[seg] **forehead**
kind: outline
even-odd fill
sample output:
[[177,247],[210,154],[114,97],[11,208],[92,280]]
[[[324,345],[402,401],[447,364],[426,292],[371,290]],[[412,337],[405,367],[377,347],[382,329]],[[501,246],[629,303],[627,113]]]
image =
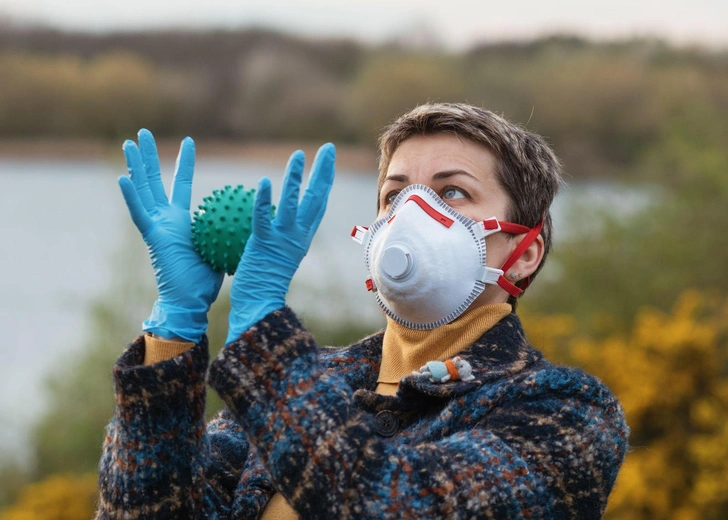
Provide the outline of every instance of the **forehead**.
[[383,179],[392,175],[407,175],[412,182],[426,180],[425,178],[439,172],[458,169],[466,171],[486,183],[494,182],[497,163],[495,155],[486,146],[466,138],[460,138],[453,134],[443,133],[423,136],[419,135],[410,137],[401,143],[393,154]]

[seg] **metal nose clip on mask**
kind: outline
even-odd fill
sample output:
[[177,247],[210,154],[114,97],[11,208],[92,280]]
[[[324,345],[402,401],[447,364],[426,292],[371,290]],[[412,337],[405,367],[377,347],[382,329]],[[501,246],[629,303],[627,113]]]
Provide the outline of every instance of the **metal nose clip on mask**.
[[519,247],[507,262],[512,265],[540,231],[540,225],[532,230],[527,227],[498,221],[494,218],[483,221],[475,221],[455,211],[427,186],[416,184],[407,187],[398,194],[387,216],[374,222],[370,227],[356,226],[350,235],[365,248],[365,263],[370,275],[366,282],[367,288],[375,293],[379,305],[387,315],[397,322],[411,329],[429,330],[452,321],[462,314],[481,293],[487,284],[498,284],[510,293],[516,295],[523,291],[506,280],[501,269],[487,267],[485,237],[502,230],[513,233],[534,235],[525,247]]

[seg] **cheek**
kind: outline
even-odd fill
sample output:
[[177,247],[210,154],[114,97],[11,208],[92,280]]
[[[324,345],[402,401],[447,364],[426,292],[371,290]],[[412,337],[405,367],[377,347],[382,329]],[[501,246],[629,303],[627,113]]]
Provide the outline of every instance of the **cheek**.
[[497,233],[486,238],[486,263],[488,267],[500,268],[506,261],[513,247],[511,247],[512,241],[507,239],[506,235],[502,233]]

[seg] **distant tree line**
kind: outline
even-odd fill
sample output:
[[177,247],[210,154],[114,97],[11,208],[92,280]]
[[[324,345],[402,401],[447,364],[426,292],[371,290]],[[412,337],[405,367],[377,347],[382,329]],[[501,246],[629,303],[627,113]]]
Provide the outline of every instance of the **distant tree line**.
[[660,141],[664,122],[696,109],[708,115],[708,125],[728,113],[728,52],[674,47],[662,41],[640,39],[601,43],[573,36],[553,36],[530,41],[488,43],[457,54],[434,50],[415,50],[396,45],[368,46],[349,40],[319,40],[302,38],[258,29],[231,31],[180,31],[92,34],[6,26],[0,32],[0,138],[73,137],[116,139],[132,134],[140,125],[152,128],[160,137],[189,133],[199,137],[247,140],[328,140],[372,146],[382,127],[403,111],[425,101],[465,101],[492,109],[548,137],[574,177],[632,176],[630,169],[648,148]]

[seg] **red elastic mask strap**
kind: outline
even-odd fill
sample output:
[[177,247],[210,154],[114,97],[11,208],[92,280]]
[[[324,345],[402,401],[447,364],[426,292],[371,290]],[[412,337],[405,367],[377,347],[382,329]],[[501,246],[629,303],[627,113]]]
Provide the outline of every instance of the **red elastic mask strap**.
[[[522,255],[538,236],[543,226],[543,219],[538,225],[530,229],[520,225],[500,222],[502,231],[511,233],[524,234],[524,229],[528,230],[526,235],[502,266],[502,270],[505,274]],[[497,281],[498,285],[512,296],[516,297],[520,296],[530,283],[530,277],[524,280],[523,288],[518,287],[506,279],[505,275],[501,275]]]
[[484,228],[486,231],[495,230],[499,230],[508,233],[518,235],[525,234],[532,230],[529,227],[518,224],[508,222],[500,221],[494,218],[483,221]]

